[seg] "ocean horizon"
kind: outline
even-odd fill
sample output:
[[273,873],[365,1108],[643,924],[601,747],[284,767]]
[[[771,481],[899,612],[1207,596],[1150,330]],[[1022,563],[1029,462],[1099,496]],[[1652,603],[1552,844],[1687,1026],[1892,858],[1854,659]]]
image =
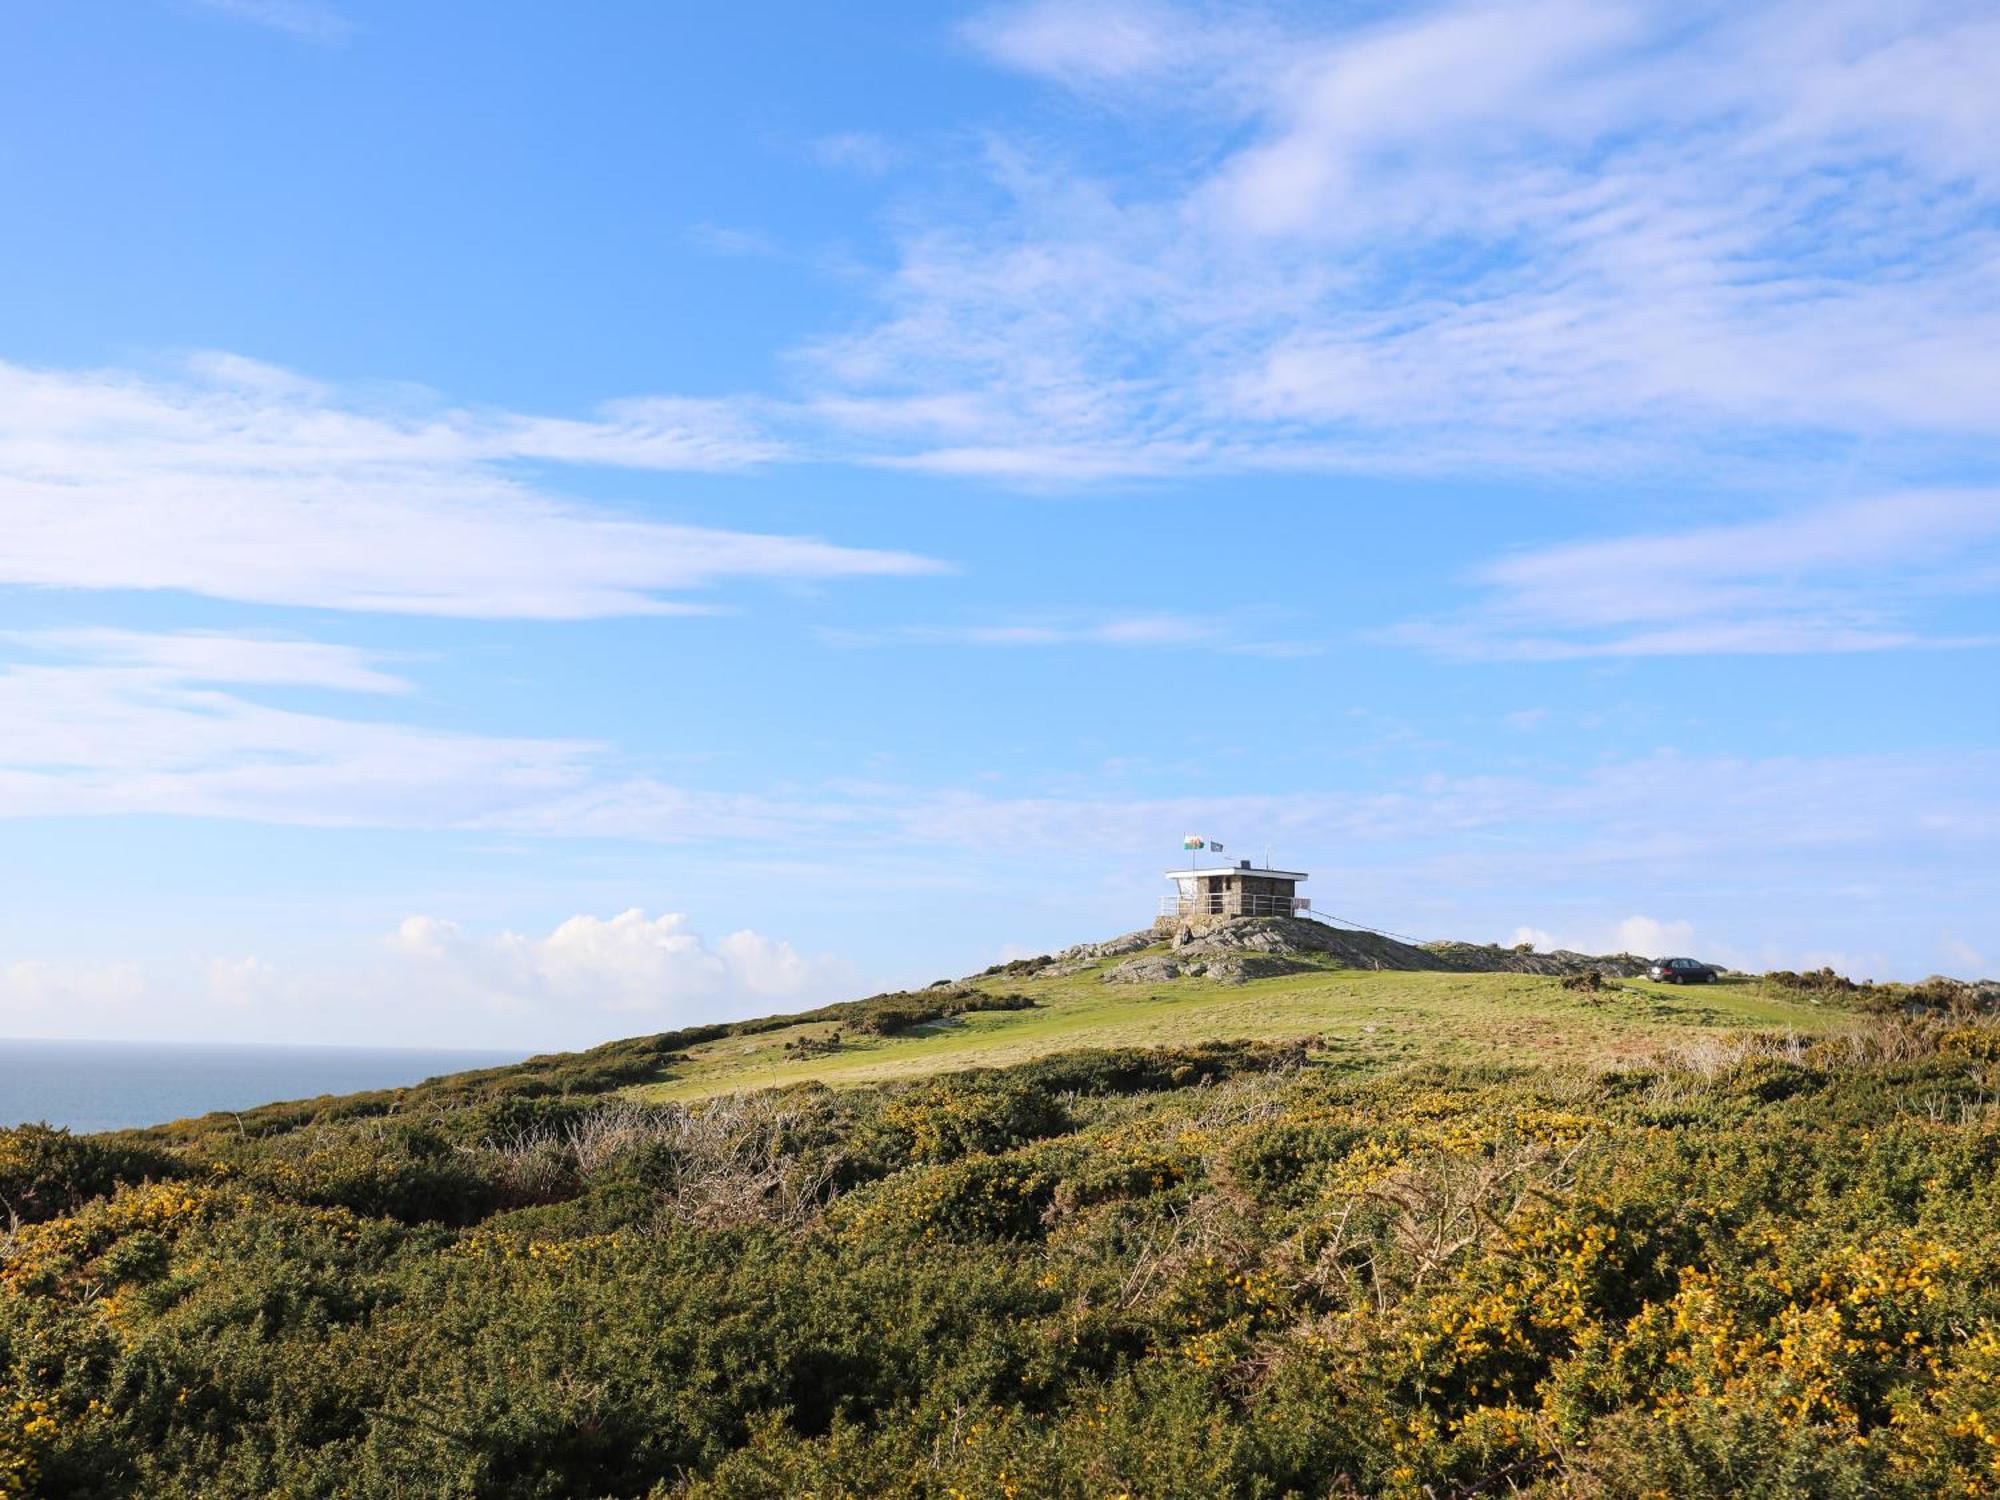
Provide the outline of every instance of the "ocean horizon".
[[0,1127],[40,1121],[81,1133],[154,1125],[217,1111],[244,1109],[263,1104],[414,1084],[438,1075],[517,1062],[534,1053],[527,1049],[462,1049],[237,1043],[197,1043],[0,1039]]

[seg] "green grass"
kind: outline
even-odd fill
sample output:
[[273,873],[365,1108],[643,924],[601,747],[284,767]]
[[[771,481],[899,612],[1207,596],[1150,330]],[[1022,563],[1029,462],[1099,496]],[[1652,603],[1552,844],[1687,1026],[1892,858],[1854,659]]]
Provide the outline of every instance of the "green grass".
[[1000,974],[977,982],[982,990],[1025,993],[1038,1002],[1032,1010],[977,1012],[882,1039],[848,1034],[836,1053],[803,1057],[786,1051],[788,1042],[833,1033],[836,1023],[818,1022],[698,1045],[658,1079],[627,1090],[646,1102],[682,1100],[808,1081],[847,1086],[981,1067],[1004,1066],[1074,1049],[1318,1037],[1330,1059],[1373,1068],[1408,1061],[1617,1061],[1716,1030],[1788,1030],[1813,1034],[1853,1024],[1852,1013],[1790,997],[1746,979],[1693,988],[1621,980],[1595,997],[1564,989],[1556,979],[1528,975],[1371,971],[1327,968],[1234,984],[1185,979],[1144,986],[1105,984],[1099,975],[1113,960],[1062,979]]

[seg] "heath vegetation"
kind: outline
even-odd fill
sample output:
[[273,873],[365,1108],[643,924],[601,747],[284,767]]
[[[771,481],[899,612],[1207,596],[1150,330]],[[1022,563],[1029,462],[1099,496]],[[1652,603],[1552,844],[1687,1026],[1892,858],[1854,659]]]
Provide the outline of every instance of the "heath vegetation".
[[[1358,1056],[1323,1036],[1101,1048],[836,1090],[819,1082],[661,1102],[646,1087],[728,1027],[700,1029],[389,1091],[85,1139],[35,1126],[0,1134],[0,1495],[93,1496],[1346,1496],[1979,1496],[2000,1490],[2000,1029],[1972,1005],[1858,1008],[1817,1034],[1706,1027],[1643,1033],[1618,1057],[1480,1062]],[[920,993],[773,1023],[775,1030],[922,1026]],[[1563,1005],[1612,1003],[1530,977]]]

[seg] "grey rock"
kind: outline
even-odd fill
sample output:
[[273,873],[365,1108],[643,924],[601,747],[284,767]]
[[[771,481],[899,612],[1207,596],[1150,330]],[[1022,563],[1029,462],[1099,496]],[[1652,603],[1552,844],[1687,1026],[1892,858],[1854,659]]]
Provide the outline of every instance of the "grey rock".
[[1103,976],[1104,982],[1130,984],[1149,983],[1175,979],[1191,972],[1174,959],[1165,955],[1146,955],[1120,964],[1106,971]]
[[1162,921],[1152,932],[1130,934],[1111,943],[1067,950],[1062,959],[1094,950],[1108,954],[1164,942],[1166,954],[1147,954],[1107,969],[1102,977],[1110,983],[1149,983],[1184,977],[1205,977],[1231,982],[1325,965],[1374,970],[1453,972],[1511,972],[1562,977],[1594,968],[1607,977],[1631,977],[1643,972],[1648,960],[1633,954],[1593,956],[1564,951],[1544,954],[1497,946],[1460,943],[1411,944],[1382,934],[1336,927],[1309,919],[1288,917],[1214,918]]
[[1152,929],[1144,929],[1102,942],[1075,945],[1056,954],[1051,962],[1038,971],[1042,977],[1065,977],[1085,970],[1106,958],[1117,957],[1151,946],[1159,940],[1157,935]]

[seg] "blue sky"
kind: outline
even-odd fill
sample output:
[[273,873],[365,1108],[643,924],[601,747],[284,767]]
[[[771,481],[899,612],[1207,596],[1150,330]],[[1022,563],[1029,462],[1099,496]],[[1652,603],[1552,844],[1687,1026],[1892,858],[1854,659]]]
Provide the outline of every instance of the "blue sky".
[[1139,926],[1189,830],[1306,870],[1321,909],[1404,933],[1659,951],[1904,978],[2000,969],[2000,103],[2000,21],[1975,4],[1176,6],[399,6],[350,0],[131,0],[0,15],[0,1005],[0,1034],[556,1046],[915,983]]

